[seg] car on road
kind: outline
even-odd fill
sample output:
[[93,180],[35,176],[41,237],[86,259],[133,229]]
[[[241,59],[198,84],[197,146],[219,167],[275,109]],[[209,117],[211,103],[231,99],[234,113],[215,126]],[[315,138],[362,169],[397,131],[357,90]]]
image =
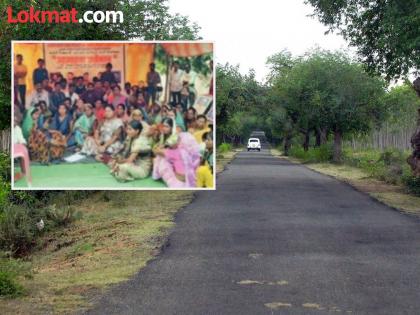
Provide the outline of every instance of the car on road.
[[261,143],[259,138],[249,138],[247,146],[247,151],[254,150],[256,150],[260,151],[261,149]]

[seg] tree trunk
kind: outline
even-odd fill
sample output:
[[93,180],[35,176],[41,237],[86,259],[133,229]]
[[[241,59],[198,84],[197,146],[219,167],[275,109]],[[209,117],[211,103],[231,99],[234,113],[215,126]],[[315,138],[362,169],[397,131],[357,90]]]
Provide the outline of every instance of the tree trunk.
[[315,143],[315,147],[320,147],[321,145],[321,134],[319,129],[316,129],[315,133],[316,137]]
[[[412,154],[408,157],[407,161],[411,168],[414,176],[419,177],[420,177],[420,109],[418,109],[418,116],[417,127],[414,133],[411,138],[411,146],[413,150]],[[419,97],[420,97],[420,77],[419,77],[413,82],[413,86]]]
[[333,157],[333,162],[338,163],[340,163],[342,158],[342,133],[339,131],[334,131],[334,138]]
[[315,130],[316,134],[316,142],[315,146],[318,147],[327,143],[327,132],[326,128],[318,128]]
[[304,138],[303,147],[305,152],[307,152],[309,148],[310,135],[310,131],[309,130],[304,133]]
[[291,146],[291,137],[292,139],[291,135],[287,134],[284,139],[284,155],[287,156],[289,155],[289,150]]

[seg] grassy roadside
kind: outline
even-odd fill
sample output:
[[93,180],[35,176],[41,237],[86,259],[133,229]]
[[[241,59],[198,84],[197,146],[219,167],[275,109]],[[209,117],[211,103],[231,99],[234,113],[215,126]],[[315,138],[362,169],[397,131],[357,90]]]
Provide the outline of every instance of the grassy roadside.
[[[150,191],[134,192],[111,191],[95,193],[74,206],[82,213],[82,217],[67,227],[47,234],[41,240],[41,249],[35,251],[23,261],[11,261],[14,269],[19,270],[18,281],[24,288],[24,295],[14,299],[0,298],[0,314],[66,314],[89,308],[91,299],[99,295],[111,285],[129,279],[159,253],[165,244],[170,228],[174,226],[174,215],[183,207],[190,203],[194,193],[186,191]],[[217,157],[217,173],[221,172],[239,151],[229,150]]]
[[242,151],[244,149],[237,148],[235,149],[231,149],[225,152],[221,153],[217,153],[217,158],[216,173],[220,173],[221,172],[225,169],[226,165],[230,163],[235,157],[237,153]]
[[[373,178],[367,173],[359,168],[343,164],[340,165],[328,163],[304,163],[305,166],[320,173],[328,175],[350,184],[358,190],[366,193],[381,202],[387,205],[397,209],[405,213],[412,215],[420,216],[420,197],[408,194],[402,186],[389,184]],[[272,155],[288,160],[294,163],[302,164],[301,160],[296,158],[283,156],[279,150],[275,149],[271,149]]]
[[173,225],[173,219],[176,212],[191,201],[193,196],[192,192],[174,191],[150,192],[124,192],[116,191],[109,194],[118,194],[117,198],[104,201],[103,193],[94,194],[78,205],[78,210],[83,213],[83,217],[70,226],[48,235],[42,239],[43,248],[28,257],[33,269],[30,277],[22,278],[21,281],[27,293],[22,298],[0,300],[1,314],[24,314],[69,313],[89,306],[88,300],[98,294],[108,286],[125,280],[131,277],[159,252],[165,241],[168,231]]

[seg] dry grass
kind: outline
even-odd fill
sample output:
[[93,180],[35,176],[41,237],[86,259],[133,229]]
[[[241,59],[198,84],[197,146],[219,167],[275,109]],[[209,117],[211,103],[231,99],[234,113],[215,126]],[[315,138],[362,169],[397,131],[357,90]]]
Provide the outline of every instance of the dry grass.
[[24,285],[27,289],[27,295],[21,298],[12,300],[4,299],[0,301],[1,314],[65,314],[89,307],[88,301],[110,285],[129,279],[151,259],[160,252],[161,247],[165,242],[168,231],[173,225],[174,214],[192,200],[192,192],[169,191],[151,192],[126,192],[114,191],[119,195],[117,201],[104,202],[99,193],[84,201],[78,208],[83,214],[83,218],[67,229],[63,229],[43,239],[44,248],[30,257],[34,271],[33,279],[22,279]]
[[242,149],[233,149],[233,150],[226,152],[222,154],[218,154],[217,157],[216,173],[218,173],[222,172],[225,168],[226,165],[232,161],[235,157],[237,153],[242,151]]

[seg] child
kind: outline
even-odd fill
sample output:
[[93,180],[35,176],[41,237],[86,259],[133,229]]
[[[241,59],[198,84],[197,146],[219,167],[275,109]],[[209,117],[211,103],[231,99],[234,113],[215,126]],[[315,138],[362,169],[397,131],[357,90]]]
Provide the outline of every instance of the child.
[[183,81],[183,86],[181,90],[181,103],[184,112],[188,109],[188,105],[189,95],[190,95],[188,83],[187,81]]
[[211,132],[206,132],[202,137],[203,142],[202,147],[202,156],[200,161],[200,165],[197,170],[197,187],[201,187],[212,188],[213,186],[213,137]]

